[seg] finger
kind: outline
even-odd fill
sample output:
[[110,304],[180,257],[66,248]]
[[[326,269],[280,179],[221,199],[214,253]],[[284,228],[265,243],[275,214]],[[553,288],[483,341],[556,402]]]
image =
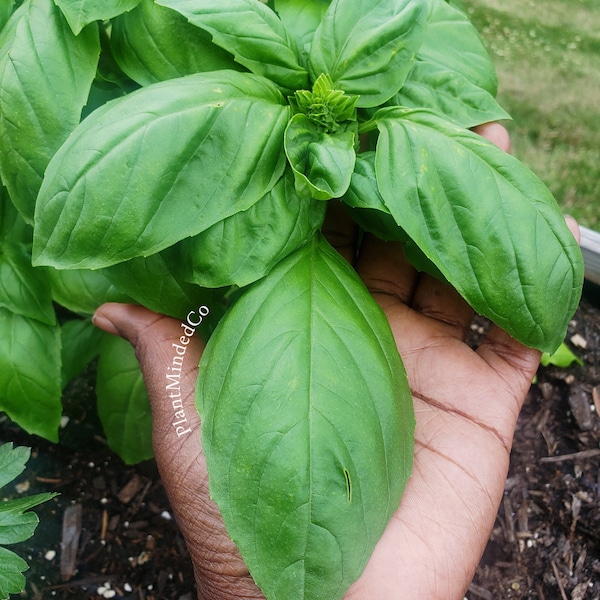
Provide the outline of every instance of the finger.
[[565,218],[566,223],[571,232],[579,245],[581,242],[581,234],[580,230],[579,225],[576,220],[572,217],[567,215]]
[[333,199],[329,204],[325,221],[322,227],[322,232],[327,240],[352,266],[355,262],[358,231],[358,227],[351,218],[342,203]]
[[448,335],[464,340],[469,330],[475,312],[452,286],[430,275],[424,274],[420,277],[411,306],[414,310],[439,322]]
[[407,304],[411,303],[415,287],[419,278],[419,274],[406,258],[400,242],[386,242],[367,234],[364,239],[357,259],[356,268],[357,272],[369,290],[374,295],[388,296]]
[[510,152],[510,137],[508,131],[500,124],[496,122],[490,122],[474,127],[472,130],[495,144],[500,148],[506,152]]
[[227,535],[218,507],[210,498],[206,461],[202,448],[200,433],[200,419],[195,408],[194,397],[198,363],[205,344],[191,332],[198,318],[193,316],[184,322],[154,313],[140,306],[107,303],[101,306],[94,316],[95,324],[109,333],[120,335],[132,343],[136,351],[144,377],[153,412],[153,440],[157,465],[177,522],[184,537],[194,565],[199,591],[205,598],[265,598],[252,580],[234,544]]
[[507,389],[511,391],[515,398],[524,400],[540,362],[541,352],[526,346],[515,339],[497,325],[493,325],[476,351],[479,356],[496,372],[503,381]]
[[[106,303],[97,310],[94,316],[94,324],[110,333],[119,335],[130,342],[135,349],[151,403],[155,445],[171,438],[171,433],[179,438],[199,429],[199,420],[194,404],[194,388],[198,364],[204,345],[200,338],[193,335],[196,329],[188,324],[153,312],[141,306],[115,303]],[[174,445],[169,443],[169,452],[178,452]]]

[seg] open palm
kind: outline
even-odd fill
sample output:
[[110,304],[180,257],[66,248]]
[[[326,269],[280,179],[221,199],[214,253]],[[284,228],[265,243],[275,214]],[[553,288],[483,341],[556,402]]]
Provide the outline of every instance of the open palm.
[[[518,416],[541,354],[522,345],[498,328],[493,326],[475,351],[464,342],[474,313],[452,288],[427,275],[417,273],[404,258],[400,245],[366,238],[357,256],[353,244],[353,231],[340,219],[328,233],[333,244],[350,260],[387,317],[406,368],[413,396],[416,418],[414,467],[400,506],[388,526],[360,579],[347,591],[347,600],[461,599],[472,578],[491,531],[503,491],[512,439]],[[186,355],[181,389],[193,433],[179,437],[172,428],[172,407],[164,393],[164,367],[171,359],[172,345],[181,335],[181,323],[136,306],[106,303],[96,312],[95,324],[130,341],[136,348],[153,408],[153,437],[157,463],[174,512],[194,562],[199,598],[215,600],[263,598],[226,533],[217,506],[209,499],[206,467],[199,434],[200,422],[194,407],[194,390],[198,363],[203,347],[202,341],[194,338]],[[480,132],[507,148],[505,131],[493,125]]]

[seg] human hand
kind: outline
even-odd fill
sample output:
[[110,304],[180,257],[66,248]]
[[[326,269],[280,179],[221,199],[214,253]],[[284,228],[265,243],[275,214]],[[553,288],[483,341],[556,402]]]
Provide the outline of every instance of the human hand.
[[[447,600],[462,598],[476,568],[492,528],[504,487],[511,442],[519,411],[540,359],[539,352],[525,347],[494,326],[475,352],[463,341],[471,323],[472,311],[453,289],[428,276],[417,274],[404,258],[400,246],[367,237],[356,257],[352,225],[340,219],[327,234],[338,250],[350,260],[388,318],[407,371],[413,395],[417,421],[415,464],[400,507],[380,540],[361,578],[350,589],[345,600],[421,598]],[[217,507],[209,498],[206,467],[199,434],[200,424],[194,405],[194,390],[198,363],[203,347],[202,341],[193,337],[185,356],[181,384],[183,407],[192,432],[180,437],[173,428],[173,409],[165,391],[164,367],[172,361],[172,343],[179,343],[181,323],[132,305],[105,304],[97,311],[95,322],[99,327],[128,339],[136,349],[153,409],[153,439],[158,466],[176,518],[194,562],[199,598],[217,600],[263,598],[226,532]],[[504,129],[492,124],[478,131],[507,149],[508,138]]]

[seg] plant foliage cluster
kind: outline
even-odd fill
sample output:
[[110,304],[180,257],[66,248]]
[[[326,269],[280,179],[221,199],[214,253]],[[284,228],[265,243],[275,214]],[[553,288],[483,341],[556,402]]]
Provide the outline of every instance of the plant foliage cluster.
[[497,78],[480,39],[464,13],[446,0],[230,0],[28,0],[3,4],[0,40],[0,173],[5,189],[1,196],[0,313],[0,407],[28,430],[56,440],[62,386],[98,354],[98,407],[111,445],[131,462],[149,455],[147,400],[135,358],[126,344],[93,330],[88,317],[104,299],[129,300],[180,318],[199,305],[210,306],[213,332],[202,360],[197,395],[213,495],[248,566],[268,598],[340,598],[359,575],[400,499],[412,463],[412,405],[406,377],[387,321],[351,267],[331,247],[320,232],[330,201],[340,202],[365,233],[403,242],[406,254],[417,268],[449,281],[472,306],[524,343],[550,352],[559,345],[578,302],[583,274],[581,255],[550,192],[525,166],[470,130],[473,126],[508,117],[495,100]]
[[[32,496],[0,501],[0,600],[6,600],[12,594],[17,594],[25,589],[25,579],[22,573],[28,569],[26,561],[4,546],[22,542],[30,538],[34,533],[39,521],[38,517],[30,509],[50,499],[56,495],[52,493],[40,493]],[[24,471],[26,463],[30,455],[30,449],[23,447],[14,448],[11,443],[0,444],[0,490],[16,478]]]

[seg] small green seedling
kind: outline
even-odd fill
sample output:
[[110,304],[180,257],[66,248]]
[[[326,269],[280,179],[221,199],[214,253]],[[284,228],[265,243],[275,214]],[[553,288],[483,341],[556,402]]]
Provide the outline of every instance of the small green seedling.
[[[0,600],[7,600],[11,594],[18,594],[24,590],[26,581],[22,573],[29,568],[25,560],[4,546],[22,542],[30,538],[34,533],[39,521],[37,515],[29,510],[34,507],[53,498],[57,494],[51,493],[42,493],[37,495],[9,500],[0,500]],[[23,447],[14,448],[11,442],[0,445],[0,490],[22,473],[30,454],[30,449]]]

